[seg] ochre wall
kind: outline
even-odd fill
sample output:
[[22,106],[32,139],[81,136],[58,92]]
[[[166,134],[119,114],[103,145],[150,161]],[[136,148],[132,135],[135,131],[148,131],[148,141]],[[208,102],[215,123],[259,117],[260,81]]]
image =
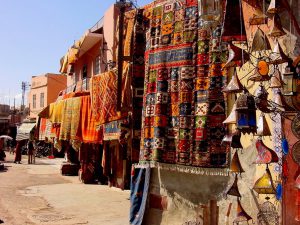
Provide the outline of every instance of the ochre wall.
[[48,100],[47,101],[45,105],[46,106],[53,102],[57,99],[59,92],[65,89],[67,85],[67,77],[64,75],[59,75],[49,74],[47,75],[48,79],[48,84],[47,99],[46,97],[44,98]]
[[[57,74],[52,74],[48,73],[40,76],[32,77],[31,83],[31,87],[30,91],[28,95],[28,105],[30,108],[30,112],[29,117],[32,118],[36,118],[38,113],[45,107],[56,100],[60,91],[65,89],[66,87],[67,81],[67,77],[63,75]],[[40,94],[44,92],[44,105],[42,108],[40,105]],[[36,96],[36,106],[37,107],[33,108],[33,97],[34,93]]]

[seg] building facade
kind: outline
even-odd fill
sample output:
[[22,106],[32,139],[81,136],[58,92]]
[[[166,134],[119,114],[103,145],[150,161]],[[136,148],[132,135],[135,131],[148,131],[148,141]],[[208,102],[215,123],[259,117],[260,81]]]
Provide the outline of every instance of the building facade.
[[31,80],[31,84],[30,89],[28,96],[28,106],[30,110],[29,117],[33,119],[36,119],[39,112],[45,107],[56,100],[60,92],[61,91],[65,89],[67,84],[67,79],[66,77],[59,74],[47,73],[46,74],[38,76],[33,76]]
[[9,121],[10,107],[9,105],[1,104],[0,105],[0,134],[6,134],[6,130],[8,129],[9,125]]

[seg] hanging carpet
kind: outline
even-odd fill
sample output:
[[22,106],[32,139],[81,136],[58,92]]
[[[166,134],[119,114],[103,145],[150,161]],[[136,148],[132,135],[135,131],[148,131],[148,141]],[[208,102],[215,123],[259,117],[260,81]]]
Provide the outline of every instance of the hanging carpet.
[[129,76],[129,64],[124,63],[124,66],[122,80],[122,103],[121,112],[117,112],[117,96],[118,92],[117,87],[117,72],[113,71],[106,72],[97,76],[93,76],[90,81],[90,86],[92,110],[96,121],[96,124],[99,125],[126,117],[128,113],[129,87],[128,74]]
[[81,103],[81,99],[80,97],[76,97],[74,98],[70,98],[63,100],[62,120],[61,125],[59,139],[62,140],[77,140],[77,139],[76,135],[79,124],[79,119]]
[[96,130],[96,122],[92,112],[91,104],[91,100],[90,96],[83,96],[82,98],[81,96],[81,101],[80,116],[78,129],[76,135],[78,139],[82,142],[87,143],[102,143],[103,136],[102,129],[100,129]]
[[172,1],[160,1],[154,3],[150,18],[150,26],[146,33],[147,47],[145,54],[146,67],[145,76],[145,86],[142,127],[140,162],[149,161],[154,161],[206,167],[220,167],[227,166],[227,149],[221,146],[221,141],[225,134],[225,128],[222,123],[225,118],[225,101],[221,91],[223,87],[223,75],[227,74],[222,69],[222,63],[226,61],[226,52],[212,51],[210,47],[213,40],[208,31],[198,25],[198,2]]

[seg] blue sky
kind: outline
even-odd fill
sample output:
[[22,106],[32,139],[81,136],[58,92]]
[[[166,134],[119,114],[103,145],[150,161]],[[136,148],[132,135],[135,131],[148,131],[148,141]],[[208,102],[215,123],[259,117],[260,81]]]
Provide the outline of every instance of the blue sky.
[[[75,40],[79,39],[87,29],[94,25],[102,16],[105,11],[111,4],[115,3],[115,0],[25,0],[1,0],[0,13],[0,25],[1,29],[0,42],[1,51],[0,58],[0,104],[13,104],[13,98],[16,97],[16,105],[20,104],[21,81],[30,81],[31,76],[49,72],[58,73],[59,67],[59,60],[66,52],[69,47],[73,44]],[[151,0],[138,0],[138,5],[141,6],[151,2]],[[11,100],[9,102],[9,95]]]

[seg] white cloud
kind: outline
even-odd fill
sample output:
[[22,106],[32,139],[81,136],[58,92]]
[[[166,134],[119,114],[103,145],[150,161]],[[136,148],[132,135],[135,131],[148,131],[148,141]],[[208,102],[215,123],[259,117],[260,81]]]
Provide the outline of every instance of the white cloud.
[[16,99],[21,99],[22,98],[22,94],[21,93],[16,95],[15,96]]

